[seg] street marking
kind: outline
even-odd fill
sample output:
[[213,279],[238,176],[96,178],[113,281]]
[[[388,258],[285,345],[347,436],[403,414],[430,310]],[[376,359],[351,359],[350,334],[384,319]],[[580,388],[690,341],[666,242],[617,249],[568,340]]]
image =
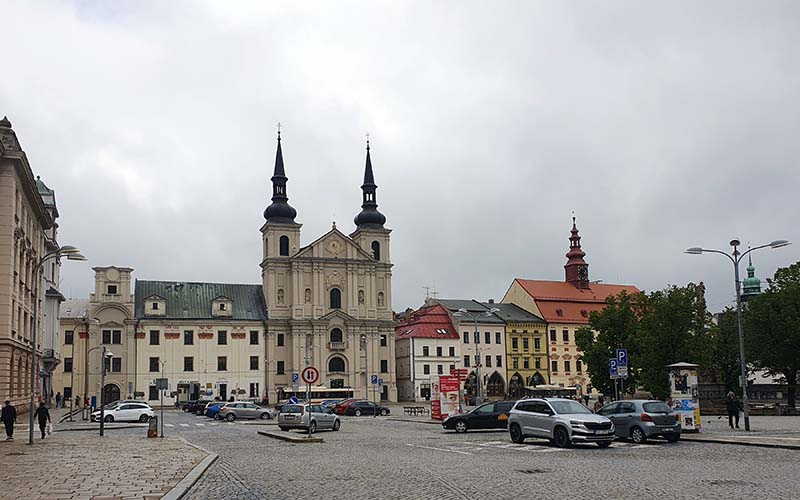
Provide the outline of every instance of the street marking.
[[174,424],[163,424],[167,427],[174,427]]
[[473,453],[462,451],[450,449],[431,447],[427,446],[410,444],[406,444],[406,446],[424,449],[454,453],[462,454],[467,455],[472,455]]
[[204,426],[206,425],[202,423],[198,423],[195,425],[200,426]]
[[189,427],[189,424],[182,423],[178,424],[182,427]]

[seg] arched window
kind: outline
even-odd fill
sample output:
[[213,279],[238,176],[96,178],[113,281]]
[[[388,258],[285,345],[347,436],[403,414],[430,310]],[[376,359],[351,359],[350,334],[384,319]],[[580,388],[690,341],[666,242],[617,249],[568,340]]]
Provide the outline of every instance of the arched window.
[[341,357],[335,356],[330,359],[328,365],[328,372],[345,372],[345,361]]
[[284,235],[282,235],[279,240],[279,254],[282,256],[289,256],[289,240],[288,236]]
[[330,332],[330,342],[336,342],[340,343],[343,342],[343,334],[340,328],[333,328]]
[[379,262],[380,258],[380,243],[377,241],[373,241],[371,244],[373,259]]
[[332,288],[330,291],[330,309],[341,309],[341,291],[337,288]]

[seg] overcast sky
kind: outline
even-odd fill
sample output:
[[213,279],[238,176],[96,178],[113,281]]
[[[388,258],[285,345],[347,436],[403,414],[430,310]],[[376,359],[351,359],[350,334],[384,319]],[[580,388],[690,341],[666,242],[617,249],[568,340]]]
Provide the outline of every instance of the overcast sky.
[[290,203],[297,209],[304,245],[330,230],[332,220],[348,234],[360,209],[365,133],[370,132],[378,202],[392,232],[394,310],[420,306],[430,285],[447,298],[501,299],[514,277],[562,280],[572,212],[577,216],[591,279],[636,285],[648,291],[703,280],[712,312],[733,302],[733,267],[719,255],[685,256],[681,250],[694,245],[724,249],[732,237],[758,244],[782,237],[797,242],[791,247],[754,253],[761,278],[800,259],[798,188],[800,184],[800,6],[795,2],[463,2],[60,2],[1,1],[3,41],[0,115],[8,115],[36,174],[55,190],[60,214],[60,243],[78,245],[91,261],[64,263],[62,292],[78,299],[94,288],[91,266],[131,266],[139,279],[260,283],[262,212],[269,202],[277,122],[281,122]]

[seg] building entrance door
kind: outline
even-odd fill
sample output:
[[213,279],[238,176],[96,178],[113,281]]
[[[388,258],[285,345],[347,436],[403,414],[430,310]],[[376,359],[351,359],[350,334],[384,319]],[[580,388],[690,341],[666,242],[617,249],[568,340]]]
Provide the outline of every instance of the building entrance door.
[[120,390],[118,386],[114,384],[108,384],[103,388],[102,400],[102,404],[107,404],[111,402],[118,401],[120,398]]
[[228,400],[227,399],[227,384],[220,383],[219,386],[219,396],[222,401]]

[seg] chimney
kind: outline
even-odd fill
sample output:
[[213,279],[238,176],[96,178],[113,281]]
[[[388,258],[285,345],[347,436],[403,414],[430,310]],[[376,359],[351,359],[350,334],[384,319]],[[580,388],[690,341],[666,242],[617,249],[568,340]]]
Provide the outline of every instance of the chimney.
[[489,300],[488,298],[488,303],[490,304],[494,304],[494,300],[495,299],[491,298]]

